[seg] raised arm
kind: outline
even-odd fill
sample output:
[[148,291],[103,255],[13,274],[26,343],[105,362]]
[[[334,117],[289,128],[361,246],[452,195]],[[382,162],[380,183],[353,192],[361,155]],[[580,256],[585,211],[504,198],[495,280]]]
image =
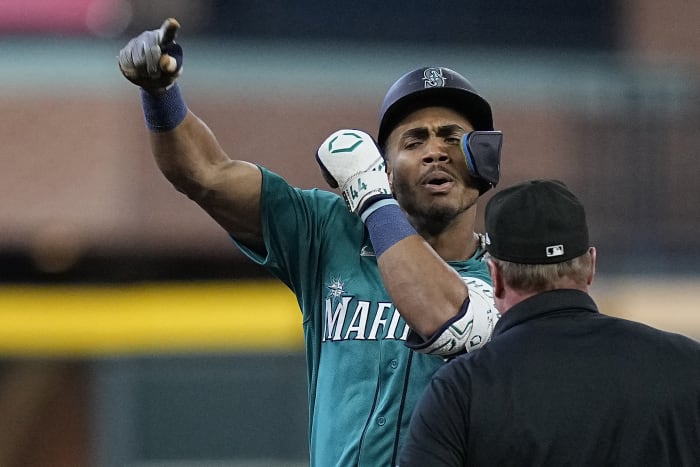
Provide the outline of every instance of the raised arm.
[[[373,139],[364,132],[356,130],[339,130],[330,136],[319,148],[317,158],[325,178],[332,187],[340,189],[350,210],[359,215],[368,228],[383,282],[397,309],[409,326],[424,342],[413,347],[422,352],[446,356],[483,345],[490,338],[495,311],[492,301],[470,289],[465,282],[412,227],[392,195],[381,153]],[[473,339],[477,333],[484,339]]]
[[254,164],[232,159],[226,154],[207,125],[187,108],[176,80],[182,72],[182,48],[174,40],[180,25],[176,20],[168,18],[158,30],[146,31],[129,41],[119,54],[119,68],[128,80],[140,87],[145,119],[150,132],[151,147],[158,167],[177,190],[185,194],[199,205],[230,234],[249,247],[259,251],[263,249],[259,212],[262,175],[260,171]]

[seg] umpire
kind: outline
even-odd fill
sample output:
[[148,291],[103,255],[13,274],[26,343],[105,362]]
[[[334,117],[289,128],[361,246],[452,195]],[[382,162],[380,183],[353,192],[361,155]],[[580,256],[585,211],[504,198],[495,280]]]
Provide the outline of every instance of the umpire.
[[411,419],[409,436],[400,456],[400,467],[429,466],[611,466],[700,467],[700,344],[689,338],[600,313],[587,291],[595,274],[596,249],[590,246],[584,209],[578,199],[559,181],[537,180],[517,184],[494,195],[485,209],[486,239],[496,305],[503,315],[495,328],[492,341],[480,350],[456,358],[437,372]]

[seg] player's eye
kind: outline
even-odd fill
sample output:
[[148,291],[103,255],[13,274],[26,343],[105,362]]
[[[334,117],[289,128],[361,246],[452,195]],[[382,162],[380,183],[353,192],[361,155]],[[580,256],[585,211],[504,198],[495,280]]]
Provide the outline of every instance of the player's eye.
[[423,141],[415,138],[410,138],[412,139],[407,139],[404,141],[403,148],[408,150],[417,148],[421,143]]

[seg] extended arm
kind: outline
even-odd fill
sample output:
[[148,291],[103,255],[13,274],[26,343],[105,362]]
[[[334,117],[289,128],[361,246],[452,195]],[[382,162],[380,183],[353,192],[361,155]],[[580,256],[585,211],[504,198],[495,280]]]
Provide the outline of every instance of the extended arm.
[[253,249],[260,251],[262,246],[259,210],[261,186],[261,174],[259,169],[251,163],[233,160],[226,154],[207,125],[188,109],[175,81],[182,71],[182,50],[174,40],[179,24],[174,19],[167,19],[159,30],[147,31],[133,39],[120,51],[119,66],[125,77],[141,88],[143,106],[150,137],[152,151],[159,169],[174,186],[197,203],[230,234]]

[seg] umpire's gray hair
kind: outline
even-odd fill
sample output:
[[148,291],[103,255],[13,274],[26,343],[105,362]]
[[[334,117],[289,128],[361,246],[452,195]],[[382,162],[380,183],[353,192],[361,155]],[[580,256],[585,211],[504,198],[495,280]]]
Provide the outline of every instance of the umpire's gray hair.
[[489,258],[499,269],[506,284],[513,289],[532,292],[542,292],[558,288],[558,284],[562,278],[567,278],[582,286],[586,286],[592,267],[592,257],[590,250],[582,255],[564,262],[553,264],[527,264],[515,263],[498,259],[491,256]]

